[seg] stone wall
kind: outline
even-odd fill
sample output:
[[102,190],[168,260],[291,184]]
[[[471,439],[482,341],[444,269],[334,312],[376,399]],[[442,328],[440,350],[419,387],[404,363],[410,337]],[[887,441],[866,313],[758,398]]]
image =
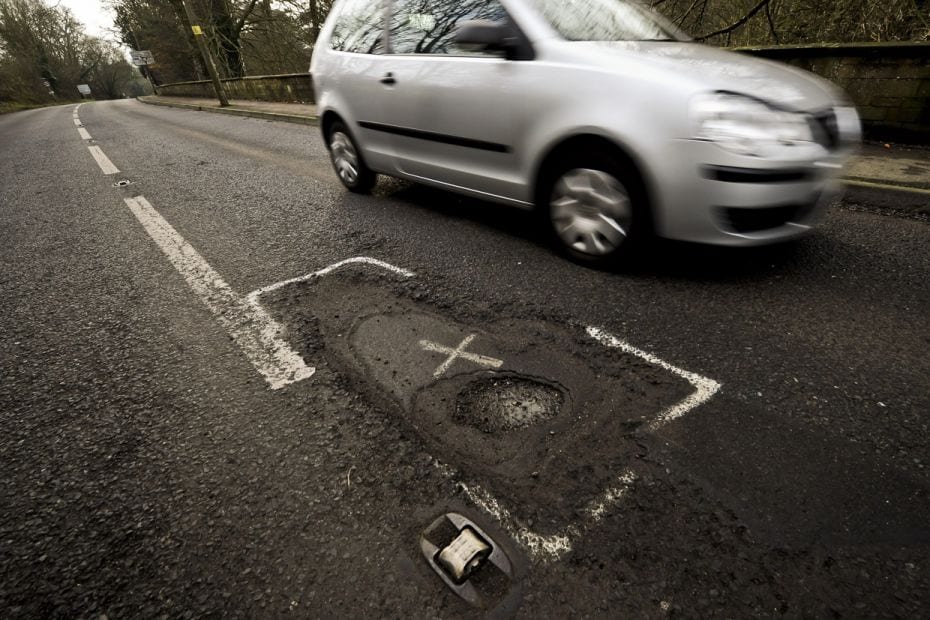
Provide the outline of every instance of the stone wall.
[[859,109],[868,138],[930,143],[930,43],[923,42],[902,43],[822,44],[817,45],[738,48],[736,51],[784,62],[813,72],[834,82],[844,89]]
[[[312,79],[309,73],[249,77],[238,79],[222,79],[229,99],[234,99],[297,103],[311,103],[315,102]],[[158,94],[166,96],[178,96],[214,98],[215,94],[211,80],[166,84],[158,87]]]
[[[859,109],[867,135],[871,138],[930,143],[930,42],[906,43],[821,44],[815,45],[737,48],[736,51],[788,63],[818,74],[838,84],[847,92]],[[314,103],[312,77],[306,73],[288,75],[262,76],[223,80],[230,98],[285,102]],[[158,94],[171,96],[214,97],[213,89],[209,80],[162,85]]]

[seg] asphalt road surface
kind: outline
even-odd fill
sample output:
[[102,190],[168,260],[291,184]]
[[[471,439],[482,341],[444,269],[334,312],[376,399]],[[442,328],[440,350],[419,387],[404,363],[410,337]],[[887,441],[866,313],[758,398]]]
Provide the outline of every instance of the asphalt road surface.
[[[4,617],[470,617],[486,613],[526,617],[926,617],[930,611],[930,233],[928,223],[837,204],[818,233],[794,244],[759,250],[723,250],[659,242],[628,269],[612,273],[585,269],[553,255],[529,214],[385,179],[371,198],[350,195],[336,182],[317,129],[119,101],[36,110],[0,117],[0,373],[0,608]],[[487,609],[472,608],[438,577],[421,549],[421,534],[450,511],[471,520],[481,541],[510,558],[509,571],[486,562],[470,580]],[[440,549],[460,532],[442,521],[425,536]]]

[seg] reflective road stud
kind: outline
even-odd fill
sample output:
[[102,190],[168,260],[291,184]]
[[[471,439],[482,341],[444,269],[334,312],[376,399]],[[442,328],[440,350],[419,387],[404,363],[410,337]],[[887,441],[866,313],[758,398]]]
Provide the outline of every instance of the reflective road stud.
[[470,528],[465,526],[456,539],[439,553],[436,559],[438,564],[451,576],[456,583],[463,583],[478,569],[491,554],[491,546]]
[[471,521],[458,513],[448,513],[435,520],[420,536],[420,547],[425,559],[446,585],[461,598],[476,607],[486,609],[499,603],[511,589],[514,571],[510,558],[487,534]]

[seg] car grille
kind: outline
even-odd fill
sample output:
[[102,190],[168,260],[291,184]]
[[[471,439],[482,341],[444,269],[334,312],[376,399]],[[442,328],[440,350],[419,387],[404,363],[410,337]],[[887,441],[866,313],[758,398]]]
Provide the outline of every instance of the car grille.
[[781,227],[790,222],[800,223],[807,219],[813,211],[817,203],[816,200],[806,204],[761,208],[721,208],[721,218],[725,226],[737,233],[752,233]]

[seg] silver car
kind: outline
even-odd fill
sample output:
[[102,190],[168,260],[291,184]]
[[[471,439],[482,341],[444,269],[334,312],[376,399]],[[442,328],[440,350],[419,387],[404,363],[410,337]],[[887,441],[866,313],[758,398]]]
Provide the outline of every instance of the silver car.
[[721,245],[750,246],[795,238],[811,230],[836,192],[835,179],[861,135],[859,116],[838,89],[811,73],[694,43],[659,15],[629,0],[337,0],[314,51],[312,67],[322,130],[339,178],[351,192],[370,191],[379,172],[492,201],[539,210],[559,247],[576,260],[600,264],[623,257],[651,235]]

